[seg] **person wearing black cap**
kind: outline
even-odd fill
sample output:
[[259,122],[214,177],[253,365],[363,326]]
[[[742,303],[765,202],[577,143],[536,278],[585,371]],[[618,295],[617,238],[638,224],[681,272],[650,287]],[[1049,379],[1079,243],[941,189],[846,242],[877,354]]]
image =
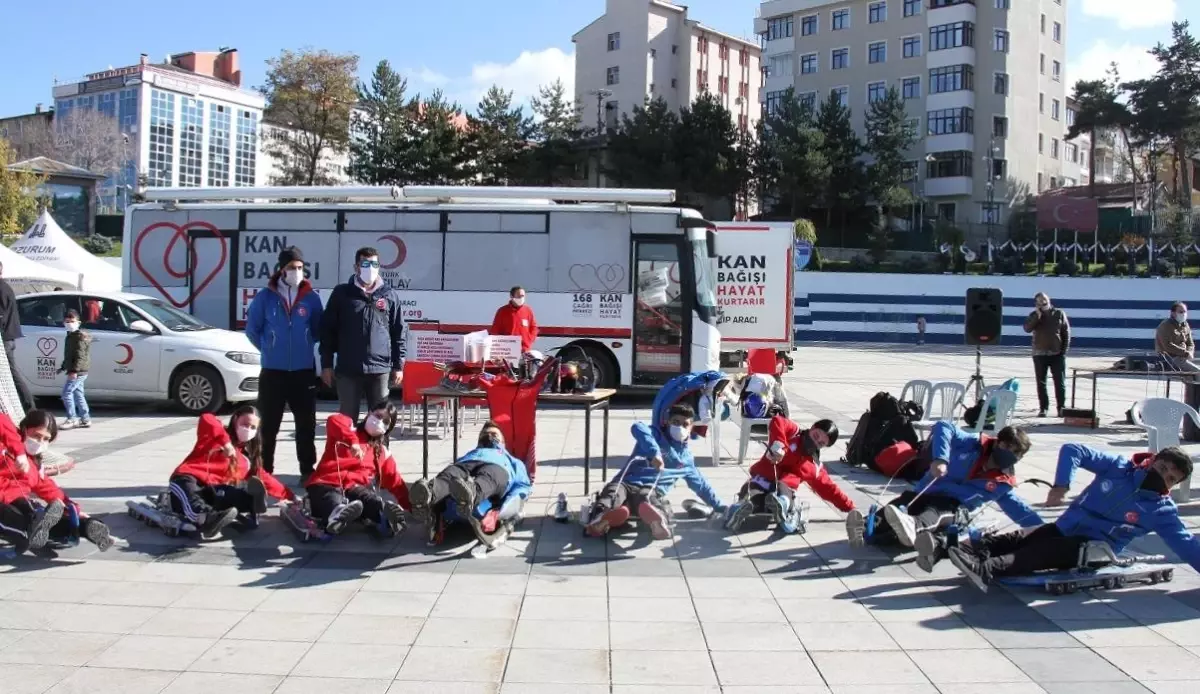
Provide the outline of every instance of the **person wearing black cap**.
[[261,354],[258,406],[261,414],[262,462],[264,470],[273,473],[276,442],[285,407],[291,410],[295,421],[295,442],[302,480],[312,473],[317,460],[315,444],[316,414],[316,376],[314,350],[323,314],[322,300],[305,278],[304,260],[300,249],[293,246],[280,251],[278,269],[269,281],[266,288],[255,295],[247,311],[246,334]]

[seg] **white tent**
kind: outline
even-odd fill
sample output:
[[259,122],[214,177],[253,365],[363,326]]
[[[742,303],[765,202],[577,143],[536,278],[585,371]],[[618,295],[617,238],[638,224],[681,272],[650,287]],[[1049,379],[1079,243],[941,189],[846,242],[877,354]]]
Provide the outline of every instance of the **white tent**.
[[71,289],[77,288],[79,283],[79,275],[45,266],[14,252],[6,246],[0,244],[0,264],[2,264],[2,276],[12,287],[15,293],[20,294],[52,290],[56,288]]
[[77,277],[82,276],[80,289],[100,291],[116,291],[121,289],[121,271],[110,264],[86,251],[67,235],[48,212],[44,210],[37,220],[21,238],[11,246],[11,250],[27,259]]

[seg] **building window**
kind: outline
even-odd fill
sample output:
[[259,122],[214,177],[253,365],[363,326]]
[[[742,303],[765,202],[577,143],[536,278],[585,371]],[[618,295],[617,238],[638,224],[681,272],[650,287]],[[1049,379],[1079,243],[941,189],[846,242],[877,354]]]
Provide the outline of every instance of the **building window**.
[[819,19],[818,15],[809,15],[801,18],[801,35],[806,36],[815,35],[818,30],[818,23]]
[[812,53],[801,56],[801,74],[815,74],[818,70],[818,56],[816,53]]
[[783,17],[776,17],[767,20],[767,28],[765,33],[767,41],[793,37],[793,15],[788,15]]
[[614,32],[607,35],[607,49],[609,52],[619,50],[620,46],[620,32]]
[[231,119],[230,108],[224,105],[210,104],[209,121],[209,149],[208,186],[219,187],[229,186],[230,160],[231,149],[230,144]]
[[992,134],[994,137],[1003,138],[1008,136],[1008,121],[1007,117],[1001,116],[993,116]]
[[729,47],[725,44],[721,44],[719,47],[718,54],[719,60],[724,61],[728,61],[729,55]]
[[1045,74],[1045,54],[1039,54],[1039,74]]
[[237,114],[234,185],[241,187],[255,186],[256,182],[256,155],[258,148],[258,114],[240,109]]
[[1001,158],[994,158],[991,160],[992,176],[992,180],[1003,180],[1007,174],[1006,160]]
[[191,97],[181,97],[180,102],[179,187],[198,187],[202,185],[203,147],[203,130],[204,102]]
[[1040,14],[1040,33],[1044,35],[1046,33],[1047,19],[1045,14]]
[[606,74],[606,84],[611,86],[619,84],[619,66],[607,67]]
[[993,89],[995,94],[1002,95],[1007,95],[1009,88],[1009,77],[1007,73],[994,73],[994,84]]
[[138,121],[138,89],[122,89],[119,94],[118,116],[121,132],[128,134],[133,132]]
[[885,1],[875,2],[870,4],[868,9],[869,21],[871,24],[883,22],[886,20],[887,10],[887,5]]
[[839,10],[834,10],[831,14],[831,27],[834,31],[847,29],[850,28],[850,9],[841,9]]
[[929,31],[930,37],[930,51],[934,51],[967,46],[973,46],[974,32],[974,24],[964,21],[931,27]]
[[916,99],[921,97],[921,82],[920,77],[908,77],[902,79],[902,95],[904,99]]
[[697,80],[696,84],[699,91],[703,91],[707,90],[708,79],[707,70],[702,70],[698,69],[696,73]]
[[773,115],[777,113],[780,105],[785,97],[787,92],[786,90],[768,91],[765,96],[764,111],[766,115]]
[[969,65],[958,65],[930,69],[929,73],[930,85],[928,93],[932,94],[973,89],[973,68]]
[[1052,79],[1055,81],[1061,81],[1061,63],[1056,60],[1052,62]]
[[1055,42],[1061,43],[1062,39],[1062,25],[1058,22],[1053,22],[1053,32],[1052,37]]
[[697,38],[697,47],[698,53],[704,55],[708,54],[709,42],[707,37],[702,36]]
[[902,163],[901,176],[901,182],[905,182],[905,183],[913,181],[916,177],[918,169],[918,162],[915,160],[908,160]]
[[867,88],[867,100],[869,104],[883,99],[886,94],[886,83],[882,81],[868,83]]
[[1039,93],[1039,113],[1045,113],[1045,93]]
[[902,39],[903,58],[912,58],[921,56],[921,36],[911,36]]
[[842,48],[838,49],[834,49],[831,54],[831,69],[837,70],[849,67],[849,53],[847,48]]
[[1045,190],[1044,181],[1044,174],[1041,172],[1037,172],[1037,190],[1039,193]]
[[974,132],[974,111],[968,107],[955,108],[938,110],[928,112],[926,118],[928,135],[938,135]]
[[868,62],[871,64],[882,63],[886,62],[886,47],[887,45],[885,41],[871,42],[868,47]]
[[110,118],[116,118],[116,92],[103,93],[98,96],[97,111]]
[[745,114],[738,114],[738,126],[739,130],[744,132],[748,130],[748,116]]
[[806,92],[799,95],[798,99],[802,109],[811,110],[815,110],[817,106],[817,92]]
[[980,203],[980,223],[989,224],[1000,224],[1000,213],[1001,203],[996,203]]
[[922,2],[921,0],[904,0],[903,7],[903,17],[909,17],[914,16],[920,13]]
[[1053,98],[1051,106],[1051,116],[1053,120],[1060,120],[1060,101]]
[[745,82],[739,82],[738,97],[745,99],[749,97],[749,83]]
[[739,66],[745,66],[749,65],[749,53],[747,49],[743,48],[744,49],[739,49]]
[[1055,159],[1059,159],[1059,140],[1056,138],[1051,138],[1051,151],[1050,156]]
[[155,89],[151,91],[151,105],[147,180],[149,186],[171,186],[173,182],[173,159],[175,124],[175,95]]
[[929,5],[930,9],[936,9],[955,6],[961,4],[975,4],[975,0],[929,0]]
[[934,160],[927,163],[927,178],[966,177],[972,177],[974,153],[970,151],[951,151],[933,153]]
[[1038,153],[1040,154],[1044,153],[1044,135],[1040,132],[1038,135]]
[[994,31],[994,51],[1006,53],[1009,51],[1010,37],[1008,31],[998,29]]
[[1073,143],[1064,143],[1064,159],[1072,163],[1077,164],[1078,162],[1078,146]]
[[1010,0],[994,0],[994,5],[995,9],[1004,10],[1010,10]]
[[718,76],[718,92],[721,94],[728,94],[729,89],[728,88],[729,84],[728,77],[724,76]]
[[793,72],[793,54],[789,53],[785,53],[771,56],[768,62],[767,76],[772,77],[791,76]]
[[838,101],[841,106],[845,107],[849,107],[849,88],[846,86],[842,86],[831,89],[830,96]]
[[1075,111],[1069,107],[1066,111],[1066,123],[1069,127],[1074,125],[1075,119]]

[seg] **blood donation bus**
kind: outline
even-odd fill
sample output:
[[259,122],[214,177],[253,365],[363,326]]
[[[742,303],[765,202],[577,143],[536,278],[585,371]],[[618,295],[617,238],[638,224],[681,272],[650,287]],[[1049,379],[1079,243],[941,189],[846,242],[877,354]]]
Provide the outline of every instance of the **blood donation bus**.
[[[462,334],[487,329],[514,285],[525,288],[540,331],[534,349],[548,353],[566,345],[578,345],[596,363],[600,386],[657,386],[682,371],[716,368],[721,349],[768,345],[791,349],[791,224],[784,240],[771,225],[710,223],[694,210],[675,206],[673,191],[630,189],[460,187],[410,186],[402,188],[372,187],[154,188],[145,191],[146,202],[131,206],[124,219],[124,290],[159,297],[215,327],[243,328],[248,304],[275,271],[279,250],[292,245],[302,249],[309,281],[323,298],[352,276],[355,250],[369,246],[379,251],[382,278],[402,292],[405,321],[411,334]],[[736,346],[722,344],[721,333],[739,336]],[[733,245],[721,256],[724,235]]]

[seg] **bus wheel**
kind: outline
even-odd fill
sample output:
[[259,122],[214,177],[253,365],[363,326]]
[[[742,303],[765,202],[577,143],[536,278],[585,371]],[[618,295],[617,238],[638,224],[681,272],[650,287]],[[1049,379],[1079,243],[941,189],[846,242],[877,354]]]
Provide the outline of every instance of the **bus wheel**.
[[584,352],[594,365],[595,375],[595,388],[617,388],[619,384],[619,370],[616,362],[611,353],[601,347],[590,344],[579,344],[578,347]]

